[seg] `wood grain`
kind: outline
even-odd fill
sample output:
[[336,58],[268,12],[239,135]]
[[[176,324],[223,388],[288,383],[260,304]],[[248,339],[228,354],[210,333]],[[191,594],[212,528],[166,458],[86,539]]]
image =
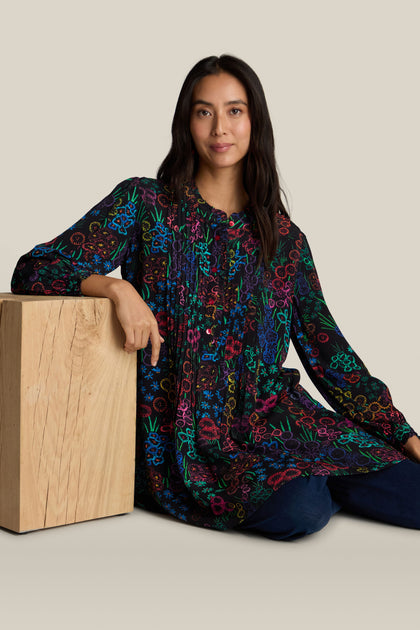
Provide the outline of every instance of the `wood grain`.
[[0,295],[0,525],[18,532],[61,525],[128,512],[133,509],[134,491],[136,392],[136,355],[123,352],[123,332],[115,314],[112,301],[106,298],[46,296]]

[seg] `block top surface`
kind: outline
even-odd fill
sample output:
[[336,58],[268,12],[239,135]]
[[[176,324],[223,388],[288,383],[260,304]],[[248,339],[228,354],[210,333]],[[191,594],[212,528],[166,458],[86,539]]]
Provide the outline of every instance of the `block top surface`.
[[73,296],[51,295],[35,295],[17,294],[2,292],[4,293],[0,293],[0,301],[18,301],[22,302],[29,301],[45,301],[66,300],[64,301],[73,300],[108,300],[110,299],[105,297],[85,296]]

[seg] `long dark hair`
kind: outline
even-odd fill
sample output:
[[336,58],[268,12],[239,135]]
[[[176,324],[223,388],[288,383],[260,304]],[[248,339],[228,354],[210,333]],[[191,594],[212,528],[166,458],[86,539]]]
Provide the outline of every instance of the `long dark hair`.
[[246,90],[251,124],[251,133],[249,149],[243,163],[243,184],[249,198],[249,207],[255,217],[256,227],[261,243],[261,248],[258,263],[263,259],[267,267],[276,253],[279,241],[278,214],[289,215],[281,199],[281,189],[275,160],[273,131],[263,88],[257,75],[248,64],[236,57],[224,54],[219,57],[209,56],[197,62],[187,75],[180,91],[172,123],[172,145],[168,154],[158,169],[157,177],[167,184],[178,203],[182,198],[184,185],[193,180],[197,172],[199,160],[190,131],[190,119],[193,90],[198,81],[210,74],[229,73],[239,80]]

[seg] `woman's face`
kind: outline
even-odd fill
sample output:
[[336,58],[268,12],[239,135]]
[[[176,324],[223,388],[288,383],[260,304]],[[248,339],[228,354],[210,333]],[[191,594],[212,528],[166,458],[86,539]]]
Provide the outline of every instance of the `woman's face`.
[[212,171],[221,168],[238,168],[249,149],[251,130],[251,122],[248,109],[248,101],[246,91],[241,82],[233,76],[225,72],[215,75],[208,75],[199,81],[194,88],[192,102],[190,121],[190,130],[200,161],[200,168],[206,167]]

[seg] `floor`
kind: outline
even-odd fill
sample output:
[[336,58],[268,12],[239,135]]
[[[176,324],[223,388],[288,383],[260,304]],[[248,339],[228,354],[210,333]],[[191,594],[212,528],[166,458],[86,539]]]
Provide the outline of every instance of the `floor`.
[[15,534],[0,528],[1,579],[0,592],[2,627],[15,630],[28,627],[32,630],[139,627],[151,630],[229,629],[240,630],[288,627],[292,629],[393,629],[404,626],[419,627],[419,584],[420,531],[379,523],[340,512],[336,514],[322,531],[294,542],[272,541],[256,534],[231,531],[223,532],[190,526],[171,517],[136,509],[128,514],[22,534]]

